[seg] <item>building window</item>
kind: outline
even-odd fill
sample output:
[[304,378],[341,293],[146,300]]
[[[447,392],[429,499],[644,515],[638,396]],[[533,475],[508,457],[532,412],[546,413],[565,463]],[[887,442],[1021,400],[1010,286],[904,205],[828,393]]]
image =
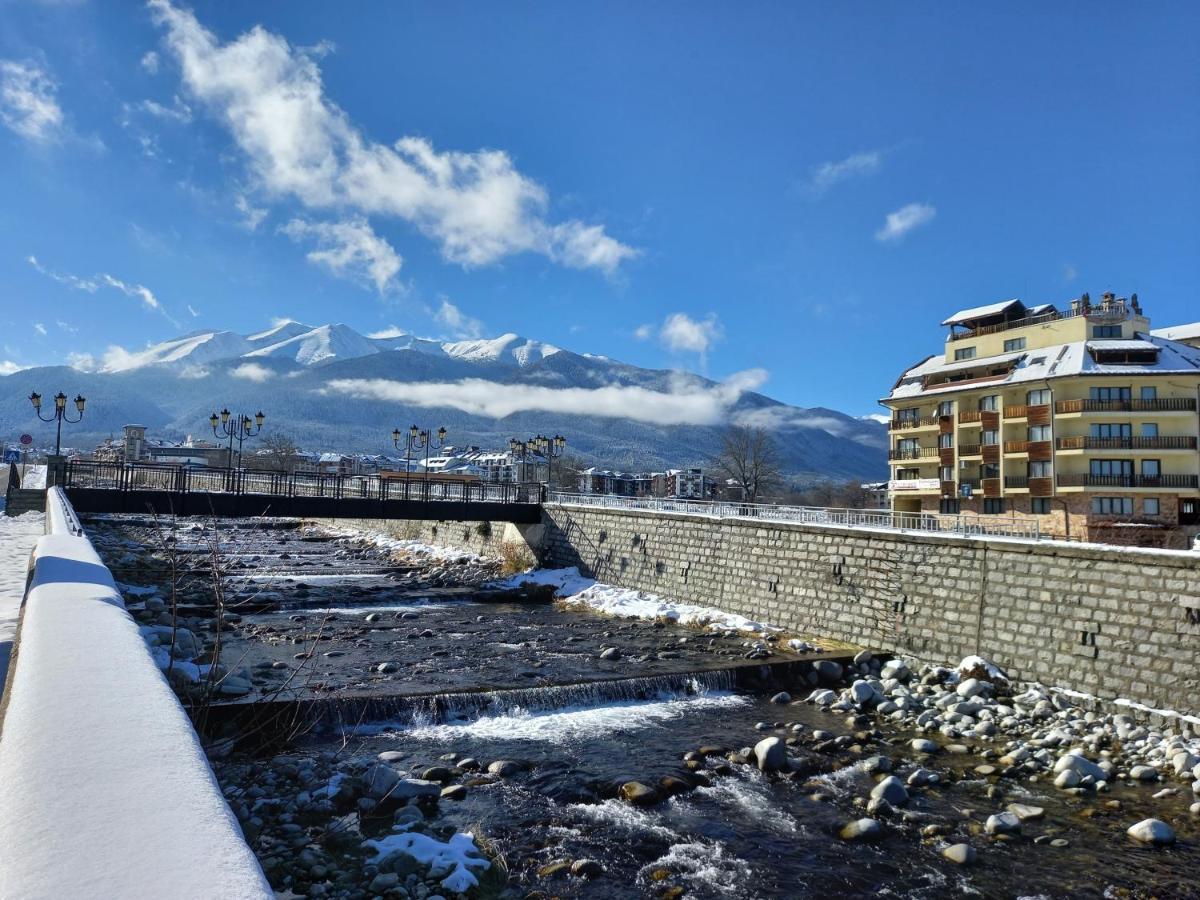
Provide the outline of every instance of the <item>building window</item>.
[[999,410],[999,395],[990,395],[981,398],[979,401],[979,411],[986,411],[995,412]]
[[1092,513],[1098,515],[1132,515],[1133,509],[1133,499],[1128,497],[1093,497],[1091,503]]
[[1141,437],[1154,438],[1159,436],[1158,423],[1141,423]]
[[915,438],[902,438],[897,441],[897,450],[902,453],[915,453],[919,448],[919,440]]
[[1142,386],[1140,389],[1140,398],[1144,401],[1152,401],[1157,399],[1157,389],[1153,386]]
[[954,447],[954,435],[951,433],[943,433],[938,435],[938,447],[941,449],[949,449]]
[[1026,338],[1022,337],[1006,340],[1004,343],[1004,352],[1014,352],[1024,350],[1026,346]]
[[1033,406],[1040,405],[1048,405],[1051,401],[1051,391],[1048,389],[1033,390],[1028,392],[1026,397],[1027,405]]
[[920,418],[920,408],[905,408],[897,411],[897,418],[900,423],[910,424],[914,424],[918,422]]
[[957,499],[944,499],[940,499],[939,510],[941,514],[958,515],[961,511],[961,502]]
[[918,480],[920,477],[920,470],[916,468],[901,468],[897,470],[896,476],[896,480],[904,481],[909,480]]
[[981,433],[981,443],[985,445],[993,445],[999,442],[997,430],[983,430]]
[[1038,425],[1036,426],[1031,426],[1027,429],[1028,441],[1049,441],[1051,438],[1051,425]]
[[999,466],[996,464],[984,464],[980,466],[980,477],[983,479],[993,479],[999,477]]
[[1042,515],[1050,514],[1052,510],[1050,498],[1042,497],[1040,498],[1031,498],[1031,514]]
[[953,482],[955,479],[955,470],[953,466],[943,466],[939,468],[939,479],[944,482]]
[[983,502],[983,514],[995,515],[1003,514],[1005,510],[1005,502],[1004,498],[985,498]]
[[1091,387],[1089,391],[1089,399],[1097,401],[1119,401],[1131,399],[1131,387]]
[[1132,460],[1091,459],[1089,473],[1093,476],[1120,476],[1124,477],[1133,475],[1133,465]]
[[1161,474],[1161,470],[1160,461],[1156,459],[1146,459],[1141,461],[1141,474],[1146,477],[1158,478]]
[[1033,478],[1047,478],[1051,476],[1051,462],[1047,460],[1033,461],[1028,463],[1028,477]]
[[1127,423],[1093,423],[1090,428],[1091,437],[1108,439],[1111,438],[1127,438],[1131,436],[1131,425]]
[[959,361],[974,359],[976,355],[976,348],[974,347],[955,348],[954,360]]
[[953,401],[942,401],[937,408],[937,415],[941,417],[949,417],[953,415],[954,404]]
[[1098,325],[1093,327],[1093,338],[1103,339],[1108,338],[1120,338],[1122,335],[1122,330],[1120,325]]
[[1160,500],[1157,498],[1145,498],[1143,501],[1143,513],[1147,516],[1156,516],[1160,515]]

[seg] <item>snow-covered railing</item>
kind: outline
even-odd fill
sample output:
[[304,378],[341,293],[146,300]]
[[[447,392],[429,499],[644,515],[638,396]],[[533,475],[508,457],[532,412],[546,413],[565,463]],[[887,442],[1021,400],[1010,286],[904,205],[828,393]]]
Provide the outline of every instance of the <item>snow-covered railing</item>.
[[649,497],[624,497],[601,494],[556,493],[549,494],[548,503],[616,509],[653,511],[727,518],[855,527],[897,529],[907,531],[964,535],[994,535],[1039,540],[1042,536],[1036,521],[1018,517],[932,514],[895,512],[890,510],[813,507]]
[[223,797],[191,723],[150,654],[108,571],[92,546],[61,489],[50,488],[47,495],[47,532],[34,551],[34,574],[24,601],[0,732],[0,898],[110,897],[131,898],[270,898],[272,894]]

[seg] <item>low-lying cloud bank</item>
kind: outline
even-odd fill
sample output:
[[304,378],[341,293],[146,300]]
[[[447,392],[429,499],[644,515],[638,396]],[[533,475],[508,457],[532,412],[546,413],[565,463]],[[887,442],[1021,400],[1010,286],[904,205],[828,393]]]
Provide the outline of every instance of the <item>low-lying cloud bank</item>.
[[469,414],[499,419],[520,412],[547,412],[568,415],[603,416],[663,425],[716,425],[728,422],[730,409],[744,393],[755,390],[767,381],[767,373],[760,368],[733,374],[723,383],[710,385],[682,376],[667,391],[658,391],[636,386],[611,385],[597,388],[555,388],[518,384],[507,384],[481,379],[466,379],[455,382],[404,382],[385,379],[340,379],[332,381],[319,392],[438,408],[453,408]]

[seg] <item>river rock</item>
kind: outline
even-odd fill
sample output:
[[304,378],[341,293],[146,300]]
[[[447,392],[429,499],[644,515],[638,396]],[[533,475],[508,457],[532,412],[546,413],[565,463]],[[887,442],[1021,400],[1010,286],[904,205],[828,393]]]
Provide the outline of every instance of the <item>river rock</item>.
[[1056,776],[1054,780],[1055,786],[1061,789],[1068,790],[1077,787],[1080,783],[1081,779],[1079,773],[1073,769],[1065,769]]
[[657,793],[652,787],[640,782],[632,781],[624,784],[620,787],[619,795],[622,800],[637,806],[645,806],[654,804],[658,799]]
[[785,704],[791,702],[791,695],[786,692],[779,692],[770,698],[770,702],[777,704]]
[[517,763],[507,760],[498,760],[491,763],[487,768],[488,773],[501,777],[508,777],[517,773],[520,767]]
[[992,835],[1015,833],[1021,831],[1021,821],[1013,812],[1002,812],[988,817],[984,827],[985,832]]
[[450,785],[442,789],[440,793],[440,798],[455,801],[460,801],[466,798],[467,792],[467,788],[462,785]]
[[621,658],[621,653],[619,649],[614,647],[603,648],[600,654],[600,658],[606,660],[615,660]]
[[1013,814],[1022,822],[1038,820],[1044,817],[1044,808],[1027,804],[1017,803],[1010,803],[1007,807],[1007,811]]
[[882,799],[895,806],[903,805],[909,798],[908,792],[902,781],[894,775],[890,775],[878,783],[871,791],[870,795],[872,799]]
[[578,877],[593,878],[603,874],[605,869],[598,861],[589,859],[580,859],[574,861],[570,867],[571,874]]
[[842,840],[853,841],[867,841],[876,840],[882,837],[883,833],[882,825],[878,821],[868,818],[862,818],[847,824],[840,829],[839,836]]
[[1159,777],[1159,773],[1154,767],[1146,765],[1136,765],[1131,768],[1129,774],[1131,779],[1144,782],[1157,781]]
[[892,772],[892,762],[888,757],[876,755],[868,758],[859,763],[858,766],[861,770],[870,775]]
[[1059,773],[1069,770],[1076,772],[1081,778],[1090,777],[1097,781],[1106,781],[1108,776],[1104,769],[1077,753],[1067,753],[1059,758],[1055,764],[1053,771]]
[[911,740],[910,745],[912,750],[919,753],[930,754],[936,753],[941,749],[939,744],[932,740],[921,738]]
[[941,854],[944,858],[958,865],[969,865],[975,862],[977,854],[973,847],[964,843],[958,843],[945,848]]
[[839,681],[843,674],[843,666],[834,660],[824,659],[816,661],[813,667],[818,676],[823,683],[833,683]]
[[891,659],[883,667],[881,671],[881,678],[885,680],[892,679],[899,681],[903,681],[909,677],[910,673],[908,667],[902,659]]
[[992,689],[992,685],[988,682],[982,681],[975,678],[966,678],[956,687],[955,692],[958,696],[965,699],[969,699],[988,692]]
[[1148,818],[1130,827],[1126,832],[1130,837],[1142,843],[1158,845],[1169,845],[1174,843],[1176,838],[1174,830],[1166,823],[1158,819]]
[[398,665],[393,662],[384,662],[375,666],[375,671],[380,674],[391,674],[396,673],[399,669]]
[[372,798],[377,800],[390,795],[401,779],[401,775],[394,769],[387,765],[381,763],[373,765],[367,769],[363,776],[366,793]]
[[753,753],[759,769],[765,772],[771,772],[783,770],[786,766],[787,761],[785,744],[779,737],[768,737],[760,741],[755,745]]

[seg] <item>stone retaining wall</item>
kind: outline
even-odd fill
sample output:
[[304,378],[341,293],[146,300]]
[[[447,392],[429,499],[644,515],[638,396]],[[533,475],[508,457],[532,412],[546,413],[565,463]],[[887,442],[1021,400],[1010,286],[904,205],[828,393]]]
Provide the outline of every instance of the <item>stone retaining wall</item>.
[[501,558],[506,553],[525,556],[532,563],[536,558],[534,547],[541,542],[542,525],[518,525],[502,522],[333,519],[335,520],[315,520],[322,525],[364,532],[378,532],[397,539],[416,540],[432,546],[466,550],[481,556]]
[[540,551],[545,566],[574,566],[603,581],[715,607],[779,625],[798,634],[828,638],[944,662],[977,653],[993,660],[1015,678],[1200,715],[1200,553],[918,534],[647,512],[547,505]]

